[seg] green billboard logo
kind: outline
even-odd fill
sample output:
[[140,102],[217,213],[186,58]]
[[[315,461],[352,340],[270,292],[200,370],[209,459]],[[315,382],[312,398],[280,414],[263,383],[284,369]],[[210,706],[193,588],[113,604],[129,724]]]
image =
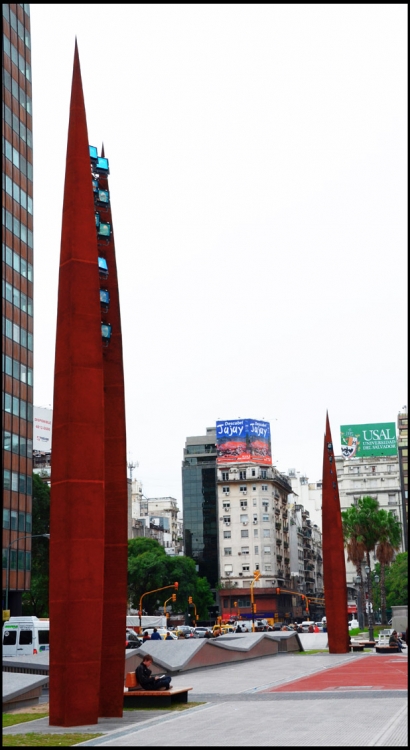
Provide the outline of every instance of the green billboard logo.
[[397,451],[396,433],[395,422],[389,423],[368,424],[341,426],[341,452],[344,458],[363,457],[367,456],[396,455]]

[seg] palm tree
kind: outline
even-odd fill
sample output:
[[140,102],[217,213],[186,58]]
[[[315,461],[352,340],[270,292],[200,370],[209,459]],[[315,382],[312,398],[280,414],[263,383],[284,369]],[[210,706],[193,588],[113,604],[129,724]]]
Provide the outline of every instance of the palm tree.
[[352,562],[356,567],[357,578],[360,578],[359,593],[361,604],[359,611],[365,613],[365,607],[364,588],[362,574],[362,565],[365,553],[365,548],[360,528],[358,509],[356,505],[354,505],[342,512],[342,525],[345,547],[347,551],[347,559]]
[[380,508],[377,516],[378,528],[378,544],[376,550],[376,557],[380,564],[380,595],[381,617],[382,624],[387,624],[386,605],[385,570],[394,558],[394,553],[400,549],[401,535],[401,524],[392,513]]
[[[379,504],[377,500],[368,496],[359,499],[357,505],[353,506],[342,513],[342,524],[344,532],[345,545],[350,555],[349,559],[356,564],[357,574],[362,578],[361,591],[362,606],[364,603],[363,578],[361,568],[364,556],[370,571],[370,552],[373,552],[378,539],[378,527],[377,518],[379,510]],[[369,574],[368,579],[368,619],[369,629],[373,630],[373,598],[371,577]],[[365,611],[364,605],[361,611]]]

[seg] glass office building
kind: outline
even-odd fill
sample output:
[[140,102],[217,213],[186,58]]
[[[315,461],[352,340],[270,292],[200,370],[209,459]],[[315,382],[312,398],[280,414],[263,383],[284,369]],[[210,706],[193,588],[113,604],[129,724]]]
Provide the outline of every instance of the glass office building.
[[2,211],[2,272],[2,346],[3,488],[3,610],[7,604],[12,616],[21,613],[22,592],[30,588],[32,509],[33,371],[33,177],[30,14],[29,4],[3,4],[3,103],[2,122],[3,126]]
[[218,578],[217,494],[216,489],[216,438],[215,427],[207,428],[205,436],[187,437],[182,468],[183,513],[185,554],[195,560],[199,576],[205,576],[213,589],[217,586]]

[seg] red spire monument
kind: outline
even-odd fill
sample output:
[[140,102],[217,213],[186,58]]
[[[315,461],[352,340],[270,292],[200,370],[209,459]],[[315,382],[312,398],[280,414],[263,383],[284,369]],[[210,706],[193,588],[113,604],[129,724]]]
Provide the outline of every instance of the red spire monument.
[[[124,392],[120,316],[113,232],[101,249],[97,224],[97,215],[103,213],[105,223],[112,227],[110,206],[96,209],[96,189],[101,175],[92,173],[86,119],[78,51],[76,42],[70,110],[63,209],[58,298],[53,413],[53,467],[51,483],[50,546],[50,725],[70,726],[97,723],[99,716],[121,716],[123,707],[124,663],[124,643],[127,595],[127,493]],[[110,272],[101,279],[100,255]],[[102,305],[102,298],[109,300],[109,305]]]
[[348,636],[347,609],[347,593],[343,535],[341,513],[336,470],[333,445],[328,415],[326,414],[326,430],[324,444],[322,489],[322,538],[324,583],[329,653],[349,653]]

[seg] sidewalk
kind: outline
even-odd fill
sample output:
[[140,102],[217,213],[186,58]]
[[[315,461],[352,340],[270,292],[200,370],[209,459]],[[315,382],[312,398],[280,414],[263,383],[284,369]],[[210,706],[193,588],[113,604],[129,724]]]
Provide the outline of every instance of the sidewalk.
[[179,712],[155,711],[125,711],[122,719],[101,719],[97,725],[67,728],[49,727],[47,718],[21,725],[15,725],[4,730],[4,735],[31,732],[60,734],[70,732],[102,732],[104,736],[86,741],[81,746],[195,747],[200,746],[270,746],[274,745],[301,746],[407,746],[407,652],[388,656],[370,654],[281,654],[252,661],[195,670],[173,677],[173,685],[191,685],[193,689],[189,695],[189,701],[204,701],[203,705]]

